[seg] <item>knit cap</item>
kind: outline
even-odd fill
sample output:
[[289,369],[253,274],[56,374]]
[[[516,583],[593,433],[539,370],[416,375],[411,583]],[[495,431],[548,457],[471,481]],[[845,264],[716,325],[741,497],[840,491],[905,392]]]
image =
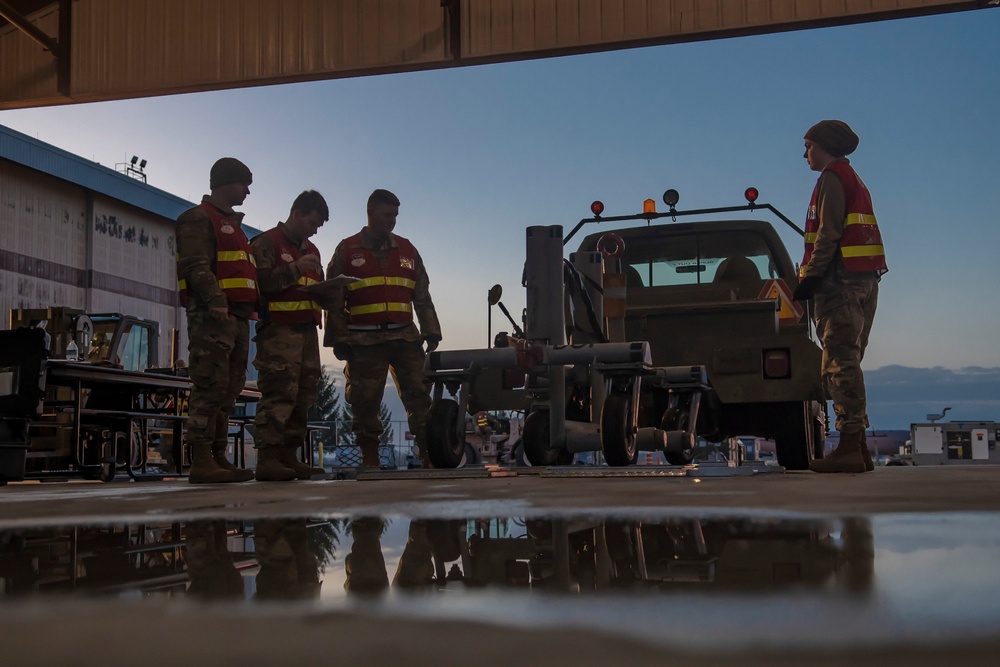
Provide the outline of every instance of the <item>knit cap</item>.
[[806,133],[804,138],[818,145],[835,157],[841,157],[851,154],[859,145],[859,138],[845,122],[838,120],[823,120],[811,127]]
[[228,157],[223,157],[216,161],[212,167],[210,173],[210,188],[213,189],[232,183],[242,183],[249,186],[252,182],[252,174],[248,167],[236,158]]

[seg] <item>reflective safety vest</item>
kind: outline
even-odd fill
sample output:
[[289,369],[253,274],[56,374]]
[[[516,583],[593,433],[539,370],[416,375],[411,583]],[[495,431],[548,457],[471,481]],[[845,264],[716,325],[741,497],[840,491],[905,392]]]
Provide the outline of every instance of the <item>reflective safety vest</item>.
[[[296,284],[291,285],[278,294],[266,298],[264,311],[266,319],[280,323],[313,323],[319,326],[322,325],[322,309],[302,288],[322,281],[323,275],[313,269],[300,276]],[[276,266],[290,265],[304,255],[280,228],[274,228],[264,233],[271,239],[276,255]],[[307,240],[305,254],[314,254],[319,258],[319,249]]]
[[[238,225],[234,225],[225,214],[209,203],[204,202],[199,205],[210,219],[216,236],[216,258],[214,272],[220,287],[230,303],[256,303],[259,296],[255,261],[252,255],[246,235]],[[178,274],[181,306],[186,306],[187,288],[185,279]]]
[[413,322],[412,303],[417,276],[417,255],[413,246],[407,239],[394,235],[390,236],[396,245],[390,249],[385,268],[381,267],[373,251],[362,246],[360,233],[345,240],[345,269],[360,280],[348,285],[347,304],[351,327],[405,326]]
[[[842,183],[845,195],[846,213],[843,232],[839,244],[839,252],[845,269],[852,272],[876,272],[881,275],[887,271],[883,243],[874,213],[869,191],[848,162],[834,161],[825,168],[838,175]],[[813,254],[819,223],[817,215],[817,200],[819,184],[818,181],[810,201],[805,228],[805,251],[800,267],[800,278]]]

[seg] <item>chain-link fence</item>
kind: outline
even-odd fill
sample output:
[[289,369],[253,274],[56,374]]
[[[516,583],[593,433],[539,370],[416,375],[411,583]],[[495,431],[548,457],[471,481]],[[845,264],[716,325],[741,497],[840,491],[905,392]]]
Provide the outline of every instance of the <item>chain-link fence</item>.
[[[309,430],[313,451],[313,461],[327,469],[345,467],[359,467],[362,462],[360,449],[355,443],[351,428],[351,420],[337,420],[333,421],[309,421]],[[379,450],[381,468],[388,469],[419,467],[420,461],[406,421],[391,421],[386,424]]]

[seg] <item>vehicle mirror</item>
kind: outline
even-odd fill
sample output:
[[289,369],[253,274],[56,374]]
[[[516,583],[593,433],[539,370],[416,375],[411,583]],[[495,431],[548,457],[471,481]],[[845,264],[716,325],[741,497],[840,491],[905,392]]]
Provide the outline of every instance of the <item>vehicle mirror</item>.
[[496,284],[492,287],[491,287],[488,293],[488,302],[490,306],[496,305],[500,301],[502,294],[502,288],[500,284]]

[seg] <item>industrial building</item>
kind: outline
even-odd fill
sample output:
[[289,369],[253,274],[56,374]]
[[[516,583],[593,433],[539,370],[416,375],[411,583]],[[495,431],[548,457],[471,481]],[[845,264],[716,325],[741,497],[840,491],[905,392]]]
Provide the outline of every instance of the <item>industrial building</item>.
[[140,165],[126,165],[121,173],[0,125],[0,239],[0,311],[4,329],[8,326],[6,314],[17,308],[69,307],[92,313],[118,312],[160,322],[160,360],[171,360],[172,344],[183,358],[187,347],[185,314],[178,301],[176,270],[175,218],[194,203],[146,184]]

